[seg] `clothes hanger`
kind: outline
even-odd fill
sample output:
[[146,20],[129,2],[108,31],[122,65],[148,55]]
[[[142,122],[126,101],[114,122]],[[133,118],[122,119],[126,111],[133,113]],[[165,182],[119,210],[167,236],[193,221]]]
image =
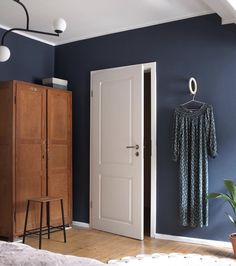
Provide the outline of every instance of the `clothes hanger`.
[[195,96],[197,95],[193,95],[193,98],[190,100],[180,105],[184,106],[188,105],[187,104],[195,102],[193,103],[197,103],[201,105],[205,104],[205,103],[201,101],[195,100]]
[[[189,89],[191,96],[192,94],[192,99],[180,105],[186,107],[188,106],[186,105],[190,105],[190,110],[195,110],[201,108],[202,105],[206,103],[199,101],[195,100],[196,94],[198,89],[197,84],[197,82],[195,78],[193,77],[192,76],[189,80]],[[195,105],[192,105],[193,104]]]

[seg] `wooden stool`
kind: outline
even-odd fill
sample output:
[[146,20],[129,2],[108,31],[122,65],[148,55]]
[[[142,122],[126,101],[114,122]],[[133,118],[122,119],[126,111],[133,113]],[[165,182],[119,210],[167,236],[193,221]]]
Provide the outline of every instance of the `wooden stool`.
[[[48,239],[50,239],[50,229],[55,228],[59,230],[63,230],[64,234],[64,241],[66,244],[66,235],[65,228],[64,215],[63,198],[61,197],[42,197],[38,198],[32,198],[27,200],[27,206],[25,220],[24,230],[23,239],[23,243],[25,243],[25,237],[32,234],[38,234],[39,232],[39,249],[41,249],[42,235],[42,229],[43,211],[43,207],[44,203],[46,203],[47,229]],[[29,213],[30,202],[40,203],[41,204],[40,217],[40,227],[36,229],[30,230],[27,231],[28,211]],[[52,201],[60,201],[61,205],[61,207],[62,225],[56,226],[50,226],[50,202],[54,202]]]

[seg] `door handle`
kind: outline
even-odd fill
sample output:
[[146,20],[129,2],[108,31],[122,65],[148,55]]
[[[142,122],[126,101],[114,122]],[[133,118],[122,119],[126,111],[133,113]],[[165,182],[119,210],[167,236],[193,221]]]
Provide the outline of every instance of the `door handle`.
[[135,145],[133,146],[126,146],[127,149],[134,149],[138,150],[139,149],[139,145]]

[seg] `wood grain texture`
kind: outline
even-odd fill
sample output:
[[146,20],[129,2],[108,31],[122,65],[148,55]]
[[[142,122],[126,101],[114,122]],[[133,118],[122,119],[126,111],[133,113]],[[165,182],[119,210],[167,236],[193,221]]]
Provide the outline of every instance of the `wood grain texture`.
[[[48,196],[63,196],[64,205],[65,223],[70,224],[72,220],[72,214],[71,210],[72,200],[72,193],[71,189],[72,177],[72,143],[71,141],[72,137],[71,92],[61,90],[47,89],[47,137],[48,177],[48,185],[47,190]],[[51,215],[53,224],[61,224],[61,219],[60,202],[51,203]]]
[[[149,237],[145,237],[144,241],[141,241],[112,234],[90,229],[69,229],[67,232],[67,243],[63,243],[63,233],[59,232],[51,234],[51,240],[46,239],[46,235],[43,240],[42,248],[50,251],[79,256],[94,258],[104,262],[106,262],[111,259],[118,259],[125,256],[132,255],[134,256],[138,254],[149,254],[157,252],[164,253],[171,253],[175,252],[180,253],[195,253],[205,255],[211,255],[221,257],[225,257],[234,258],[232,248],[222,248],[204,245],[198,245],[174,241],[153,239]],[[38,247],[38,239],[37,238],[27,238],[26,244],[36,248]]]
[[[33,197],[40,197],[46,195],[46,158],[45,154],[46,146],[46,89],[33,85],[18,82],[16,88],[16,177],[15,181],[16,187],[15,195],[16,199],[16,213],[15,217],[16,221],[16,226],[15,231],[16,235],[23,234],[24,223],[26,204],[27,199]],[[39,206],[35,204],[30,209],[28,220],[28,229],[36,228],[39,227]]]
[[[65,202],[65,207],[66,223],[71,223],[72,211],[72,190],[71,186],[72,164],[71,156],[72,135],[71,92],[60,90],[20,81],[10,81],[6,82],[0,82],[0,187],[0,238],[6,238],[11,241],[16,237],[23,234],[24,223],[26,207],[26,202],[27,198],[46,196],[48,187],[54,196],[62,196]],[[38,227],[39,223],[39,208],[34,202],[30,208],[28,229]],[[52,162],[48,163],[47,145],[52,145],[53,156],[51,156]],[[59,204],[52,208],[56,216],[61,209]],[[47,94],[48,90],[50,97],[49,101],[53,106],[51,107],[47,105]],[[51,138],[47,142],[47,136],[50,130]],[[52,127],[48,132],[48,119]],[[51,113],[47,117],[47,112],[50,108]],[[51,174],[51,178],[46,177]],[[48,165],[52,168],[47,169]],[[61,215],[59,220],[61,224]]]

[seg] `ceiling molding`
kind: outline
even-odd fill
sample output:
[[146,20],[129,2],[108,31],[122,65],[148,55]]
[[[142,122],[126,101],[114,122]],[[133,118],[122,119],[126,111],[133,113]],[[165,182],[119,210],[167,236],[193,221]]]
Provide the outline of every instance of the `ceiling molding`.
[[[98,1],[90,0],[70,0],[71,3],[69,7],[66,0],[52,0],[48,1],[42,0],[21,0],[28,7],[31,19],[31,23],[32,28],[36,28],[40,31],[45,31],[49,32],[52,30],[51,25],[52,18],[63,17],[67,22],[68,27],[65,33],[61,34],[60,38],[55,38],[51,36],[40,35],[28,32],[18,32],[17,34],[54,46],[106,35],[121,32],[147,27],[170,22],[209,14],[214,12],[208,5],[201,0],[177,0],[173,1],[159,0],[139,0],[137,5],[137,0],[130,0],[126,3],[122,0],[102,0]],[[12,28],[16,25],[25,25],[25,17],[23,20],[23,13],[21,9],[13,9],[13,1],[7,0],[0,1],[0,23],[4,29]],[[13,10],[10,12],[5,12],[8,10]]]
[[[42,38],[38,37],[33,34],[20,31],[14,31],[15,34],[18,34],[31,39],[47,44],[52,46],[56,46],[78,41],[94,38],[102,36],[126,31],[133,30],[141,28],[153,26],[166,23],[182,20],[200,16],[207,15],[212,13],[214,12],[210,9],[207,10],[198,12],[191,12],[186,15],[178,15],[169,19],[158,19],[144,23],[125,27],[119,27],[115,28],[115,27],[111,28],[108,30],[97,32],[90,34],[80,34],[80,35],[65,39],[61,39],[57,38],[56,42],[45,40],[44,37],[46,36],[42,36]],[[2,24],[0,24],[0,28],[4,29],[5,30],[9,30],[11,27],[6,26]]]
[[111,34],[116,33],[132,30],[133,30],[146,27],[153,26],[166,23],[182,20],[200,16],[212,14],[213,12],[208,11],[205,11],[201,12],[196,12],[189,14],[185,16],[178,16],[174,18],[171,19],[157,20],[150,22],[146,23],[131,27],[127,27],[123,28],[112,29],[108,31],[97,33],[98,34],[84,35],[79,37],[75,37],[70,39],[66,41],[56,42],[58,43],[54,45],[56,46],[61,45],[77,41],[79,41],[93,38]]
[[[78,36],[80,37],[75,37],[62,41],[61,42],[58,38],[56,43],[48,41],[39,37],[34,36],[29,33],[14,31],[15,34],[18,34],[23,36],[52,46],[56,46],[70,43],[72,42],[84,40],[111,34],[116,33],[128,31],[146,27],[153,26],[166,23],[182,20],[205,15],[211,14],[214,12],[208,11],[203,11],[201,12],[194,12],[187,14],[189,15],[181,16],[177,16],[170,19],[155,20],[150,22],[133,26],[126,27],[120,28],[115,28],[108,30],[110,31],[99,32],[95,34],[86,35]],[[0,24],[0,28],[5,29],[3,30],[8,30],[11,28],[4,25]]]
[[225,0],[203,0],[208,6],[220,16],[222,20],[222,24],[227,24],[236,23],[236,12],[229,2]]

